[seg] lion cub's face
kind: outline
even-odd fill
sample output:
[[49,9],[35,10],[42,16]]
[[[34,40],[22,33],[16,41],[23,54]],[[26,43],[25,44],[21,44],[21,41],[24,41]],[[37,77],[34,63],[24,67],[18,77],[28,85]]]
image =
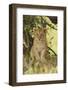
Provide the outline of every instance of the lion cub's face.
[[44,28],[35,28],[37,29],[33,28],[33,38],[38,38],[40,40],[44,39],[46,36],[46,29]]

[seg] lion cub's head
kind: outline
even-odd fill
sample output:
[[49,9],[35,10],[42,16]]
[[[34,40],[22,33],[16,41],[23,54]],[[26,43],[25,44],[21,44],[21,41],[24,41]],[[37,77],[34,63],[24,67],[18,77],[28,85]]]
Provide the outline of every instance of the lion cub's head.
[[38,38],[39,40],[45,37],[46,37],[46,30],[47,32],[46,28],[33,28],[32,33],[32,38]]

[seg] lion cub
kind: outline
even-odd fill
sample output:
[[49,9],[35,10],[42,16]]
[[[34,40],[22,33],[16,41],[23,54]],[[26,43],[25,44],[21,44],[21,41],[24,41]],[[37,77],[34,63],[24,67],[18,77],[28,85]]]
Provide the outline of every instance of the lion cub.
[[44,28],[33,28],[33,45],[30,52],[31,57],[33,62],[37,62],[36,63],[38,66],[41,62],[42,65],[46,63],[47,51],[47,46],[46,35],[46,31],[48,31]]
[[56,56],[52,57],[54,56],[51,57],[49,51],[47,43],[47,37],[46,39],[47,29],[45,28],[33,28],[33,36],[32,34],[33,40],[33,44],[30,51],[30,62],[29,67],[30,65],[33,69],[33,72],[36,73],[56,73],[57,71],[57,70],[56,66],[54,62],[56,61]]

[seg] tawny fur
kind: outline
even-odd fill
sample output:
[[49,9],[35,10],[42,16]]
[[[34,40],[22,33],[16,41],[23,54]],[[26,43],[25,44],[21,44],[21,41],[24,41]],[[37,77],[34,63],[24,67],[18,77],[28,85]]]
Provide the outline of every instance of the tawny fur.
[[33,61],[35,60],[36,61],[43,63],[47,60],[44,59],[46,59],[47,51],[47,47],[46,34],[46,29],[45,28],[41,28],[39,29],[35,29],[33,30],[34,36],[33,46],[32,46],[30,54]]

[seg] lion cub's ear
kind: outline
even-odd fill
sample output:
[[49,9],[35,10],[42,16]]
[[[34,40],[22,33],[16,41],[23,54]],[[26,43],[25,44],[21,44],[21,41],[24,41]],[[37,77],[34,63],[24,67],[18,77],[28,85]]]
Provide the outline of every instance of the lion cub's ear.
[[34,27],[32,31],[33,32],[35,32],[36,28]]
[[34,38],[35,37],[35,33],[36,29],[35,26],[32,30],[32,38]]

